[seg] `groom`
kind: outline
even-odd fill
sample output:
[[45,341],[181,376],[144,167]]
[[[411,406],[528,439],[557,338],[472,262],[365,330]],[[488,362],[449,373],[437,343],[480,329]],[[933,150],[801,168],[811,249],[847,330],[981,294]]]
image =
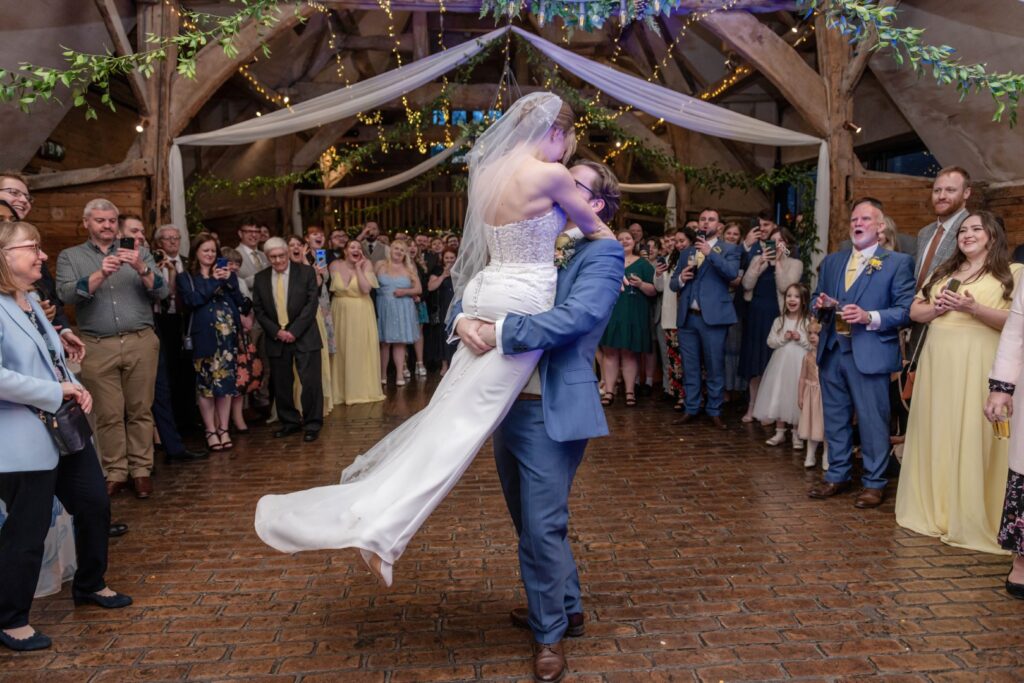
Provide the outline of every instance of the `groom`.
[[[512,609],[511,620],[517,626],[530,629],[534,636],[534,676],[536,681],[559,681],[567,671],[561,638],[583,636],[584,622],[578,574],[568,538],[568,501],[571,485],[589,438],[609,434],[592,367],[596,348],[621,290],[624,273],[624,253],[616,240],[587,241],[578,228],[571,228],[560,239],[559,265],[555,307],[549,311],[529,316],[511,314],[496,325],[457,317],[455,330],[462,341],[477,354],[493,349],[508,356],[542,348],[545,352],[525,388],[494,435],[495,458],[506,502],[519,536],[519,556],[528,607]],[[579,192],[603,221],[609,222],[621,198],[617,180],[606,166],[584,160],[570,169]]]

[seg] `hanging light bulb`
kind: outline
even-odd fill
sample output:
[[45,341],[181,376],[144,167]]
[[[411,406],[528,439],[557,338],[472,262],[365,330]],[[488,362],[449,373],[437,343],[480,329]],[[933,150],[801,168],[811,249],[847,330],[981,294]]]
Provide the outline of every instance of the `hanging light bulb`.
[[546,10],[545,3],[542,1],[540,4],[540,10],[538,18],[538,24],[540,28],[544,28],[546,17]]
[[581,30],[584,26],[585,20],[585,3],[580,1],[579,6],[579,27]]
[[620,0],[620,12],[619,17],[620,21],[620,25],[624,26],[627,21],[626,5],[625,0]]
[[653,8],[655,13],[660,13],[660,0],[654,0],[653,4]]

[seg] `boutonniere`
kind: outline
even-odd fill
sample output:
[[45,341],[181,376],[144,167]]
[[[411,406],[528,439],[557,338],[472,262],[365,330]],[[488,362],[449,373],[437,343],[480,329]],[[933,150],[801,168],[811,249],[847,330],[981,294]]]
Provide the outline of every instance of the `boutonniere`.
[[576,250],[577,240],[566,234],[561,234],[556,238],[554,264],[558,270],[565,268],[574,256]]
[[882,255],[876,255],[870,258],[866,264],[866,268],[869,274],[879,271],[882,267],[884,259],[889,255],[887,253]]
[[713,252],[717,254],[721,254],[722,253],[722,249],[717,245],[716,245],[712,248],[712,252]]

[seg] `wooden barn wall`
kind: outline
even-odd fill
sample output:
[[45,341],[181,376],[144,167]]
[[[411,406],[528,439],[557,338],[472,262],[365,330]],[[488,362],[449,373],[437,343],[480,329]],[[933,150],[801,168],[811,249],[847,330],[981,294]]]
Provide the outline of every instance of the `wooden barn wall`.
[[70,187],[36,190],[32,192],[35,202],[28,220],[39,228],[43,241],[43,248],[51,258],[51,268],[55,267],[56,259],[61,250],[85,241],[86,235],[82,220],[82,212],[87,202],[96,198],[106,198],[115,204],[121,213],[133,213],[143,216],[148,192],[148,180],[144,178],[129,178]]
[[1006,226],[1008,241],[1011,248],[1024,243],[1024,181],[1008,184],[1002,184],[987,189],[985,195],[987,208],[1003,218]]
[[139,135],[135,128],[140,116],[136,111],[121,104],[113,111],[99,101],[100,97],[90,94],[89,99],[98,117],[93,120],[86,120],[84,110],[77,107],[71,108],[60,123],[47,137],[65,148],[65,157],[60,161],[44,159],[36,154],[25,170],[34,174],[42,169],[59,171],[89,168],[122,162]]

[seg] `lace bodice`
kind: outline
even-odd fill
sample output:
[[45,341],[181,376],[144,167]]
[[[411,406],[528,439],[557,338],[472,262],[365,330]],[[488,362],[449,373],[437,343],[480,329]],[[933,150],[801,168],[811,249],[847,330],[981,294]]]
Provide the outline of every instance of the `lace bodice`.
[[541,264],[552,265],[554,260],[554,247],[556,239],[563,229],[566,221],[564,213],[556,207],[543,215],[501,226],[486,226],[490,261],[491,265],[504,264]]

